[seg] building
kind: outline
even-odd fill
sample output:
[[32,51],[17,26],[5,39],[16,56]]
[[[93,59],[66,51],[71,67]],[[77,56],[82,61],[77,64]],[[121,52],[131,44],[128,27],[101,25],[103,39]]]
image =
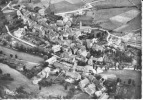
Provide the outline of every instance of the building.
[[95,93],[96,89],[96,88],[95,84],[91,83],[93,84],[89,84],[85,89],[84,87],[84,91],[90,95],[90,96]]
[[54,62],[53,65],[54,67],[59,68],[65,71],[69,71],[70,67],[66,65],[59,62]]
[[90,82],[86,77],[85,79],[81,80],[79,84],[80,88],[83,90],[84,90],[84,87],[87,86]]
[[89,32],[90,33],[92,29],[90,26],[82,26],[82,21],[80,21],[80,30],[85,32]]
[[88,65],[86,66],[85,67],[85,72],[88,72],[86,73],[91,72],[96,73],[96,71],[93,67],[93,66]]
[[15,30],[13,34],[17,37],[20,38],[24,35],[25,31],[25,29],[23,28],[19,28],[16,32]]
[[77,72],[68,72],[67,70],[66,75],[67,76],[68,76],[76,80],[80,80],[81,79],[81,75]]
[[47,68],[44,68],[41,72],[37,74],[38,75],[34,77],[33,80],[33,84],[38,84],[38,82],[42,80],[44,78],[48,78],[50,74],[51,70],[49,67],[45,67]]

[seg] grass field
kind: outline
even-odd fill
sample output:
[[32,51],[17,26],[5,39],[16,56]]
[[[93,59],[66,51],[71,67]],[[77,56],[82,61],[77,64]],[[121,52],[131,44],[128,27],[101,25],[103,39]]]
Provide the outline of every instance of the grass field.
[[56,84],[51,85],[53,86],[47,87],[43,87],[41,91],[39,92],[38,96],[41,97],[41,96],[47,98],[45,97],[53,96],[51,97],[56,97],[60,96],[63,97],[67,95],[68,94],[68,90],[67,92],[62,85]]
[[26,53],[20,52],[13,50],[0,46],[0,50],[1,50],[7,55],[13,54],[14,55],[18,55],[18,58],[26,61],[38,63],[44,60],[40,57],[32,55]]
[[10,75],[10,76],[15,80],[11,82],[5,81],[1,81],[0,79],[0,84],[1,86],[5,86],[9,88],[10,90],[14,90],[19,87],[22,86],[23,86],[25,91],[29,93],[33,92],[37,92],[38,88],[38,86],[37,85],[33,85],[31,81],[32,80],[30,80],[19,72],[14,69],[13,69],[8,66],[4,64],[0,63],[0,68],[3,72],[4,73],[9,73]]

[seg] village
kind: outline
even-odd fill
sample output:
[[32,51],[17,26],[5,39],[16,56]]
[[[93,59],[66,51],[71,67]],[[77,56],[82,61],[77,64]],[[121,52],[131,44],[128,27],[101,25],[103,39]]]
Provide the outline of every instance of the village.
[[[141,61],[142,50],[141,43],[141,28],[134,29],[129,31],[128,23],[130,22],[140,15],[141,11],[138,7],[140,3],[136,6],[129,2],[132,5],[130,9],[110,18],[110,21],[116,25],[111,26],[108,20],[99,21],[94,10],[96,9],[96,2],[98,5],[98,0],[93,1],[80,0],[83,2],[78,5],[85,5],[75,10],[62,12],[53,12],[52,10],[57,7],[53,7],[52,0],[48,0],[48,7],[44,8],[41,8],[41,3],[37,6],[30,7],[24,3],[12,3],[16,0],[1,0],[0,18],[2,19],[0,33],[0,98],[5,99],[32,99],[36,98],[43,99],[141,99],[141,72],[142,68]],[[33,0],[25,0],[27,3],[36,5]],[[95,16],[95,20],[90,16]],[[107,21],[107,25],[103,23]],[[128,29],[128,32],[123,30]],[[122,19],[123,16],[127,17]],[[60,3],[64,5],[64,2]]]

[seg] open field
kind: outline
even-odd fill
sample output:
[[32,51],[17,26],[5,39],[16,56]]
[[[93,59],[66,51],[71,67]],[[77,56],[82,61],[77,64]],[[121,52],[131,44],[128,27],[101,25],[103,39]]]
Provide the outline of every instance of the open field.
[[0,46],[0,50],[1,50],[7,55],[13,54],[14,55],[18,55],[18,58],[26,61],[38,63],[44,60],[40,57],[32,55],[25,53],[17,51],[10,49],[9,49],[5,47]]
[[4,73],[9,73],[10,75],[14,80],[15,81],[10,82],[0,81],[0,85],[2,86],[6,86],[7,87],[11,90],[15,90],[17,88],[21,86],[23,86],[25,91],[29,93],[33,92],[37,92],[38,88],[38,86],[37,85],[33,85],[31,81],[26,77],[19,72],[14,69],[13,69],[8,66],[4,64],[0,63],[0,68],[3,72]]
[[41,97],[41,96],[47,98],[45,97],[53,96],[51,97],[63,96],[63,97],[67,95],[68,94],[68,90],[67,92],[62,85],[56,84],[51,85],[53,86],[47,87],[43,87],[41,91],[42,92],[39,92],[38,96]]

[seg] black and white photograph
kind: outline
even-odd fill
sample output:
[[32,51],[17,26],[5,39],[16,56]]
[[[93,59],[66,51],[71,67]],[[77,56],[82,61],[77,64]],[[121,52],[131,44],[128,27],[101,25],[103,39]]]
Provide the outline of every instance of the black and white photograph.
[[0,100],[5,99],[38,99],[36,100],[43,99],[47,100],[50,99],[142,99],[142,0],[0,0]]

